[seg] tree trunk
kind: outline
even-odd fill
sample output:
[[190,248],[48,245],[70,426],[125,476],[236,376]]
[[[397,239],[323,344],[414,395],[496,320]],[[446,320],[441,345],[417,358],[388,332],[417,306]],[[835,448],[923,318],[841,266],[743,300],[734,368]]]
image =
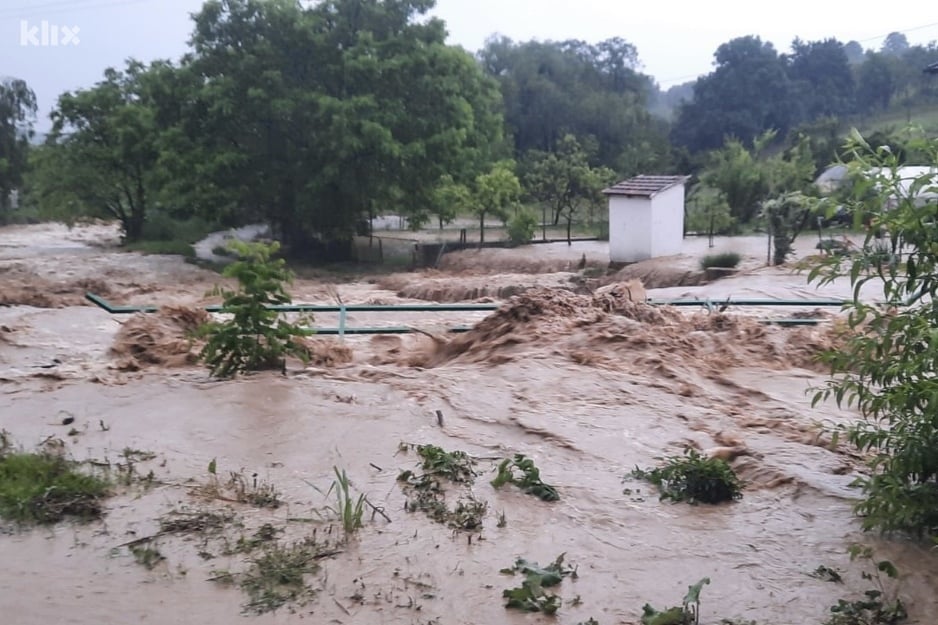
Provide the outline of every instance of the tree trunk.
[[567,226],[566,230],[567,234],[567,238],[568,246],[572,246],[571,230],[572,222],[572,217],[571,217],[567,219]]
[[484,220],[485,214],[484,212],[480,212],[480,248],[484,242]]

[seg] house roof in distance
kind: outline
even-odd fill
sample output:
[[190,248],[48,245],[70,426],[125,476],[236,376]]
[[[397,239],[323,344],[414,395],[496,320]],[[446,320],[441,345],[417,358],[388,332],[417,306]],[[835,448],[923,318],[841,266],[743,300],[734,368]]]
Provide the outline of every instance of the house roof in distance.
[[640,175],[624,181],[603,190],[603,194],[636,197],[646,197],[650,198],[672,187],[685,184],[690,177],[684,176]]

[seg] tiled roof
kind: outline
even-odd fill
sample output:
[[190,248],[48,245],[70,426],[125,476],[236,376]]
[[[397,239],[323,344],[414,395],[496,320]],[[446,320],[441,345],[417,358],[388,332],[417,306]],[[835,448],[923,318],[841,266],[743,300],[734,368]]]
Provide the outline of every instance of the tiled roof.
[[689,177],[687,176],[669,176],[647,175],[640,175],[633,178],[618,183],[602,191],[607,195],[614,195],[648,197],[652,197],[657,194],[679,184],[685,184]]

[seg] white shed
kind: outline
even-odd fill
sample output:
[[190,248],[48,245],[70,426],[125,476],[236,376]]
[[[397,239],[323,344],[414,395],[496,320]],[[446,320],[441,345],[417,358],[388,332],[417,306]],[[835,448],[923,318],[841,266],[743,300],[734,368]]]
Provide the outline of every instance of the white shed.
[[689,177],[678,176],[641,175],[619,183],[602,191],[609,199],[609,237],[610,259],[612,263],[629,263],[656,257],[679,254],[682,246],[685,204],[685,185]]

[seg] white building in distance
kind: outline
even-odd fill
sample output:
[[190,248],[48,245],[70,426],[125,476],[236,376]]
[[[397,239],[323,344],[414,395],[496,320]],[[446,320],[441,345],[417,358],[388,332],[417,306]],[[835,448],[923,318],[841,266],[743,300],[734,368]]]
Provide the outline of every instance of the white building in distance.
[[685,186],[689,176],[671,176],[641,175],[611,186],[603,191],[609,201],[609,239],[610,259],[611,263],[631,263],[656,257],[680,254],[682,248],[685,205]]

